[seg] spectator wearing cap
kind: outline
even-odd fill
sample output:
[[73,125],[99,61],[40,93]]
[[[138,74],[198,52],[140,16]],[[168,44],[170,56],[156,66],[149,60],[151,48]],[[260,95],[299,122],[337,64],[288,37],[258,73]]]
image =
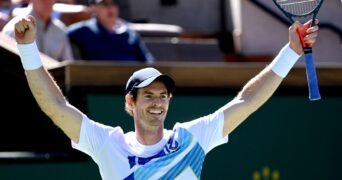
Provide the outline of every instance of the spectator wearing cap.
[[114,0],[91,0],[89,3],[90,8],[94,15],[92,18],[70,25],[67,30],[68,35],[73,47],[75,56],[83,60],[118,61],[127,61],[153,63],[155,58],[153,56],[142,41],[139,34],[128,26],[126,21],[119,17],[119,11],[118,2]]
[[31,0],[30,4],[26,8],[22,8],[15,17],[4,26],[2,33],[6,34],[14,38],[14,23],[20,19],[28,15],[32,15],[36,18],[37,30],[37,35],[36,42],[40,51],[45,54],[58,61],[73,60],[74,58],[72,51],[70,42],[67,35],[65,31],[65,25],[59,20],[55,18],[52,18],[53,6],[56,0]]

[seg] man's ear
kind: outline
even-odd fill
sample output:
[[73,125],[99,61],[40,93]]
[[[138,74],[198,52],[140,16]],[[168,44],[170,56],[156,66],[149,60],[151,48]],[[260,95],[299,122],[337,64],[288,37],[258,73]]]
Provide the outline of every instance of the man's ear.
[[133,104],[133,96],[129,94],[126,94],[125,99],[126,103],[130,106],[134,105]]

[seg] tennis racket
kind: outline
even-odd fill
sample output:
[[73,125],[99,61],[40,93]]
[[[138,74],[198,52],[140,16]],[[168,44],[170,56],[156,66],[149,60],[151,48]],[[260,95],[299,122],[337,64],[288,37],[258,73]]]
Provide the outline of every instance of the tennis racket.
[[304,43],[304,38],[307,34],[306,31],[309,27],[314,25],[317,14],[324,0],[273,0],[276,5],[290,20],[293,24],[295,18],[304,19],[308,17],[312,16],[311,25],[307,26],[304,25],[302,28],[297,28],[297,32],[299,36],[303,47],[305,59],[306,69],[306,73],[309,91],[309,100],[317,100],[321,99],[318,83],[316,71],[316,67],[314,61],[312,53],[312,43]]

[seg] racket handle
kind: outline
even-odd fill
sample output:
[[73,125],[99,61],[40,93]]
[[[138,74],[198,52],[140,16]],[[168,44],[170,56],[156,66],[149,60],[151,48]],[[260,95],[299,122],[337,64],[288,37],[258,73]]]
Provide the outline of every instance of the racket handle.
[[312,49],[310,48],[304,48],[305,61],[306,65],[306,72],[308,85],[309,91],[309,100],[313,101],[314,100],[320,100],[321,98],[319,90],[318,82],[317,78],[316,69],[313,56],[312,53]]
[[306,32],[309,27],[310,29],[311,22],[309,21],[305,23],[302,27],[298,27],[296,30],[297,34],[298,34],[303,48],[312,48],[313,43],[312,45],[312,43],[307,43],[304,41],[304,37],[309,34]]

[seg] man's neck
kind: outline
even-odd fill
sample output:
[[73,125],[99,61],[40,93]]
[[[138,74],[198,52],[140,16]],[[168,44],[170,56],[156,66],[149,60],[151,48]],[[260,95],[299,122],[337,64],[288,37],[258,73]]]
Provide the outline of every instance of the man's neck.
[[163,133],[163,127],[159,127],[158,129],[152,130],[144,130],[137,128],[136,129],[136,137],[139,143],[143,144],[144,145],[152,145],[156,144],[162,139],[164,134]]

